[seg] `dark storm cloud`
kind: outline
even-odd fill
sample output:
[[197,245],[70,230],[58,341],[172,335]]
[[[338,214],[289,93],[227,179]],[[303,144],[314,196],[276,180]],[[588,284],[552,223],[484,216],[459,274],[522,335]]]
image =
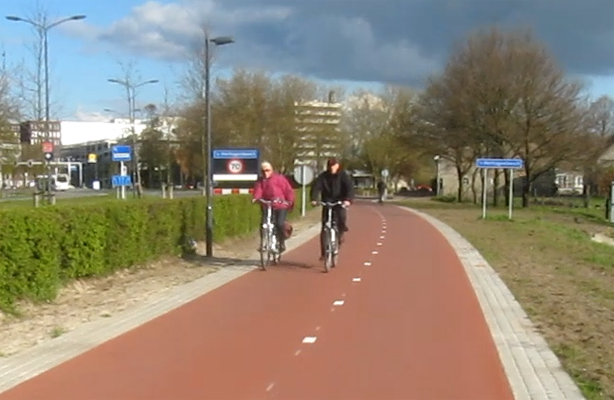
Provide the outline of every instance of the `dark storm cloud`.
[[203,1],[191,0],[165,5],[151,1],[134,9],[131,15],[109,27],[96,28],[96,37],[109,43],[156,57],[175,58],[185,56],[185,49],[197,33],[200,20],[211,23],[216,33],[233,35],[238,39],[231,49],[225,49],[220,61],[235,65],[256,66],[315,75],[321,78],[416,83],[442,66],[453,42],[463,39],[469,31],[496,23],[506,27],[531,27],[538,36],[546,42],[563,65],[572,73],[590,75],[614,75],[614,0],[378,0],[309,0],[233,0]]

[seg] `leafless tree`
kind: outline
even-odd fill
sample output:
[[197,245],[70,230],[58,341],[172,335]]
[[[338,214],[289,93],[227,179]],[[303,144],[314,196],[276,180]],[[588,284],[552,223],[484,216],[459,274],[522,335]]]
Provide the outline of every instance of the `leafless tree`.
[[[441,136],[436,139],[452,153],[462,154],[466,165],[472,163],[477,156],[504,157],[521,157],[524,162],[523,207],[528,206],[531,185],[540,176],[572,158],[577,157],[582,150],[576,141],[584,132],[584,111],[580,105],[583,100],[581,84],[568,79],[543,44],[536,40],[530,32],[520,31],[506,33],[494,28],[477,31],[455,49],[443,74],[432,81],[423,96],[424,111],[427,116],[426,120]],[[456,161],[461,184],[459,157],[452,157]],[[443,130],[450,130],[446,136]]]

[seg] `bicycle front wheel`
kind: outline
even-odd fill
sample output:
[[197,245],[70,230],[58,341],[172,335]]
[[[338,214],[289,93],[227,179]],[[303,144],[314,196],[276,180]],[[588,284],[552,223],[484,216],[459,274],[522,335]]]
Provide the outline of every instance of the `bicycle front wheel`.
[[334,258],[333,252],[331,232],[327,229],[324,232],[325,254],[325,272],[329,272],[330,270],[333,266],[333,256]]
[[261,237],[260,256],[260,266],[262,271],[266,270],[266,267],[268,263],[268,260],[270,252],[269,249],[270,245],[268,240],[268,236],[267,232],[263,230],[262,233]]

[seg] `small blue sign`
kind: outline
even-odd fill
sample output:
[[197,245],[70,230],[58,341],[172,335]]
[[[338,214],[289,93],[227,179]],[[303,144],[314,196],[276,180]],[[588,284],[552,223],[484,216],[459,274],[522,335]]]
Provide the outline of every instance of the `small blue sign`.
[[476,168],[489,168],[512,169],[519,169],[523,167],[523,160],[515,158],[510,159],[498,158],[480,158],[476,160]]
[[129,175],[113,175],[112,178],[112,185],[113,187],[124,186],[130,186],[131,184],[131,176]]
[[132,151],[131,146],[125,145],[113,145],[112,148],[112,161],[117,162],[126,162],[131,161],[132,157]]
[[215,149],[212,153],[213,159],[259,159],[259,150],[246,148],[245,149],[239,148],[229,148],[225,149]]

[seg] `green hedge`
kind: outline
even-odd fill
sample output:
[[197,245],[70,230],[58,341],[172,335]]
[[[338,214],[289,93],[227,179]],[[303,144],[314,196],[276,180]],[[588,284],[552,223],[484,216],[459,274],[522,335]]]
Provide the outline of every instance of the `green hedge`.
[[[158,199],[146,199],[122,201],[109,199],[96,203],[77,205],[68,204],[36,209],[19,208],[0,210],[0,309],[11,310],[16,300],[27,299],[38,301],[55,299],[58,290],[64,283],[73,279],[104,275],[120,269],[143,264],[165,255],[181,255],[189,238],[205,240],[205,198],[199,196],[172,200]],[[259,207],[251,203],[249,195],[214,196],[214,241],[218,242],[226,238],[245,235],[256,230],[260,219]],[[291,213],[290,217],[300,216],[300,202]]]

